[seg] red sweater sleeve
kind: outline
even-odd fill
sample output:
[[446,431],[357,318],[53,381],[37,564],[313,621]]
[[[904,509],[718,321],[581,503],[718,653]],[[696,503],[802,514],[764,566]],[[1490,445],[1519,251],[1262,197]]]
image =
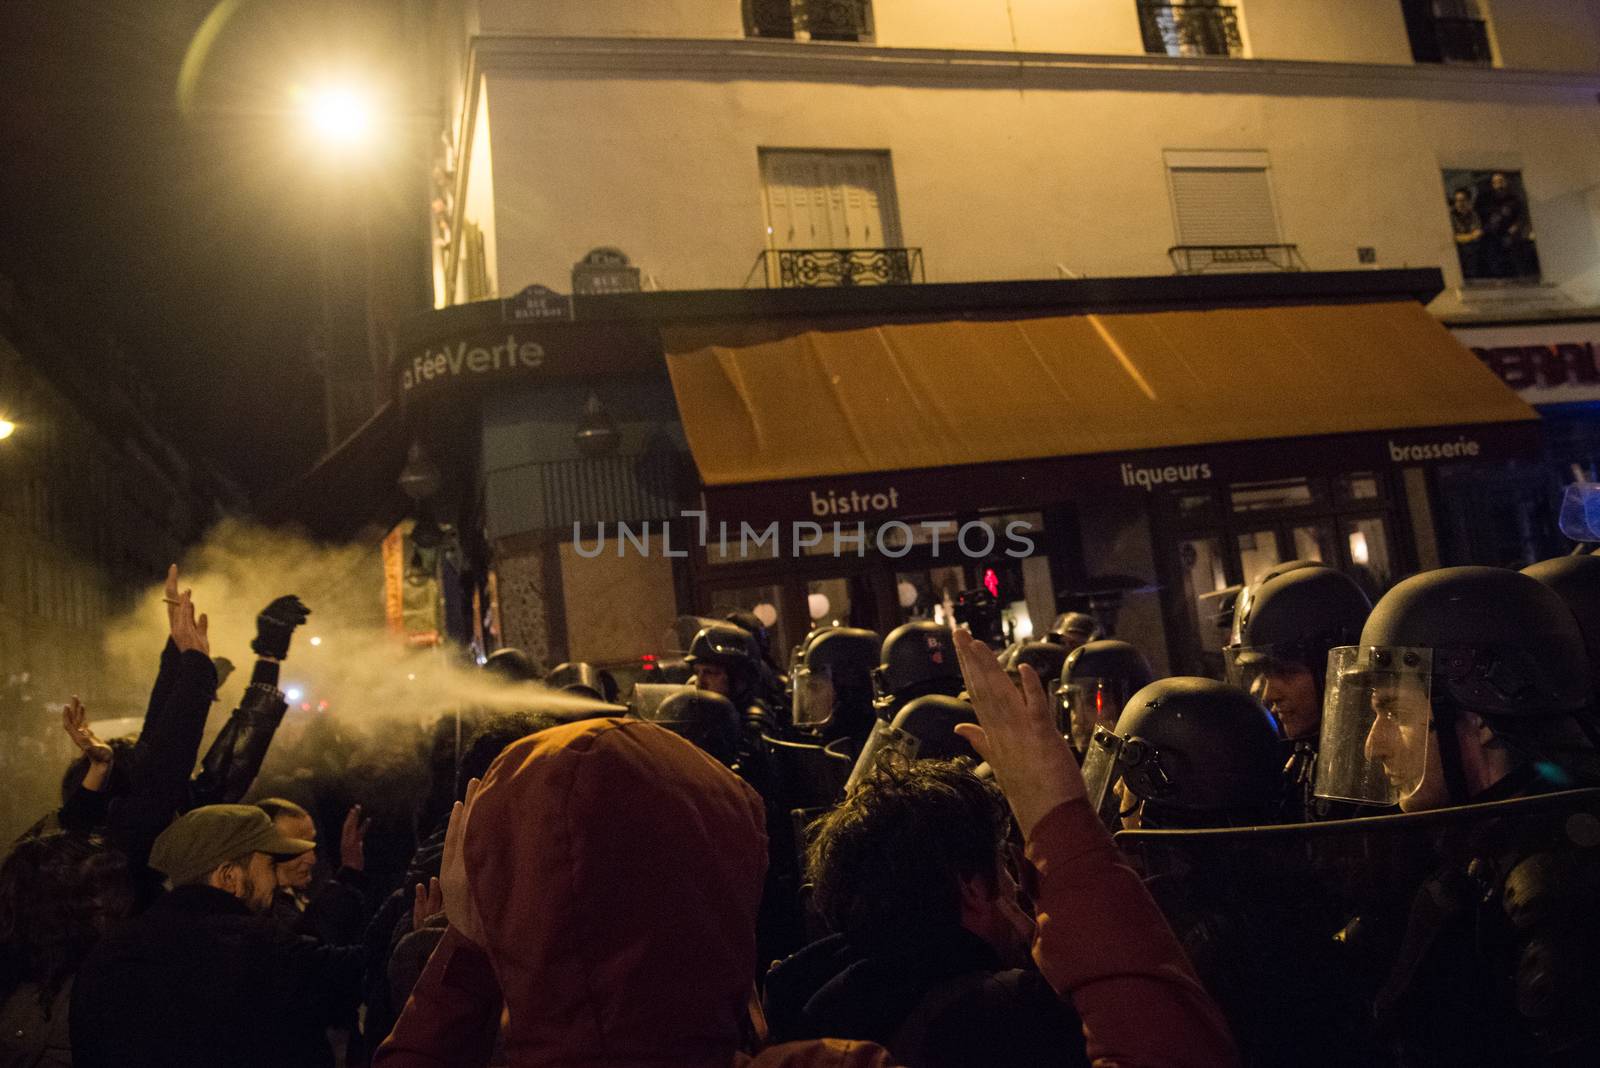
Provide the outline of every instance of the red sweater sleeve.
[[1026,854],[1039,873],[1035,959],[1055,992],[1071,1002],[1083,1021],[1088,1057],[1099,1068],[1236,1065],[1239,1058],[1222,1014],[1195,975],[1181,947],[1137,874],[1128,866],[1088,803],[1079,800],[1061,804],[1039,821],[1029,838]]
[[380,1046],[373,1059],[374,1068],[466,1068],[487,1065],[493,1053],[501,1016],[501,995],[487,954],[451,927],[431,955],[390,1036]]

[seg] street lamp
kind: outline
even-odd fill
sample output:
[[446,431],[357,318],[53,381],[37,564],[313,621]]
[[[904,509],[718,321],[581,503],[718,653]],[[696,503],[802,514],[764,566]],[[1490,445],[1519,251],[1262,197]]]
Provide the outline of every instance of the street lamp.
[[0,418],[0,440],[4,440],[10,437],[16,429],[16,424],[4,418]]
[[374,111],[366,94],[348,85],[326,85],[300,91],[301,109],[310,130],[319,140],[333,147],[358,148],[367,143],[374,129]]

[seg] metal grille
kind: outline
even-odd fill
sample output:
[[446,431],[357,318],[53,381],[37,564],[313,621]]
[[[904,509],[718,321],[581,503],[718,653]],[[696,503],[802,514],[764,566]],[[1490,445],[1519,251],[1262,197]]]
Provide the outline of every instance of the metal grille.
[[663,450],[642,456],[621,456],[536,463],[539,498],[535,521],[540,529],[569,530],[574,523],[631,522],[674,519],[687,504],[693,492],[690,463],[685,454]]
[[768,287],[791,288],[836,287],[911,284],[925,280],[921,248],[873,248],[869,249],[773,249],[764,251],[757,259],[745,283],[764,269]]
[[1146,53],[1180,56],[1236,56],[1244,53],[1236,8],[1210,3],[1156,3],[1139,0],[1138,11]]

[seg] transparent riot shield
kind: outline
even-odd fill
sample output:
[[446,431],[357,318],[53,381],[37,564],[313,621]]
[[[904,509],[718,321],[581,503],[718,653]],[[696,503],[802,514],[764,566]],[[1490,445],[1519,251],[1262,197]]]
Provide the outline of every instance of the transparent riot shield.
[[[1411,814],[1247,829],[1121,832],[1114,840],[1142,877],[1206,985],[1226,1013],[1247,1065],[1342,1066],[1483,1065],[1597,1063],[1553,1057],[1554,1048],[1587,1049],[1583,1042],[1600,1042],[1600,1016],[1580,1009],[1599,994],[1600,960],[1590,950],[1600,933],[1600,910],[1581,904],[1600,875],[1600,790],[1585,790]],[[1565,1017],[1551,1008],[1577,1004]]]
[[854,765],[844,789],[847,794],[867,775],[886,754],[896,751],[907,760],[915,760],[921,745],[919,738],[907,731],[893,726],[887,721],[880,719],[874,722],[874,726]]

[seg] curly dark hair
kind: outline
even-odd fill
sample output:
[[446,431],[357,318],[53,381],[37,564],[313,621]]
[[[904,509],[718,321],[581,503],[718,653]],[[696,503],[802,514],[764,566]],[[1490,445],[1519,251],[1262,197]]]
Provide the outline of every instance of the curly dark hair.
[[41,1004],[48,1006],[112,922],[132,914],[135,893],[126,858],[96,840],[78,834],[55,833],[19,842],[0,866],[0,1002],[25,983],[39,984]]
[[1003,798],[994,786],[974,775],[969,760],[906,760],[892,757],[881,762],[842,803],[812,824],[808,831],[807,878],[813,885],[812,902],[828,927],[861,947],[892,945],[959,925],[961,882],[975,878],[995,879],[1010,819]]
[[[114,758],[108,782],[102,789],[115,799],[125,796],[131,791],[131,772],[138,735],[111,738],[108,743],[113,751]],[[62,804],[66,803],[84,780],[90,764],[87,754],[79,754],[64,771],[61,786]]]

